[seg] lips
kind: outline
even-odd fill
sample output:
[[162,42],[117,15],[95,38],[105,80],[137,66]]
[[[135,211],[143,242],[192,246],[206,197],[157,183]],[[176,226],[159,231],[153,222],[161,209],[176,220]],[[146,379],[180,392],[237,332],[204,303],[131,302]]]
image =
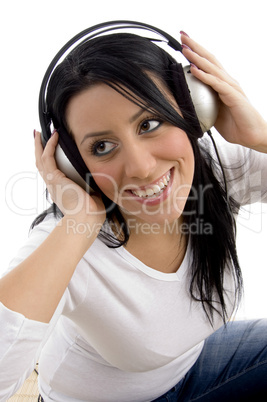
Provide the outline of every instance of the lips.
[[134,195],[137,196],[142,199],[155,198],[161,195],[164,191],[166,187],[167,187],[171,177],[171,172],[169,171],[156,182],[150,185],[143,188],[132,190],[129,191]]

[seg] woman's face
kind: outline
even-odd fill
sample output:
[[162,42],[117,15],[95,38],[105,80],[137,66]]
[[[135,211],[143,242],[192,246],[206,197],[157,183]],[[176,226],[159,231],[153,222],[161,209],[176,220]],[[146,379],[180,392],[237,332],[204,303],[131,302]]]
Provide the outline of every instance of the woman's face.
[[161,224],[168,222],[172,222],[181,216],[192,184],[194,171],[194,156],[190,142],[185,132],[167,122],[161,120],[151,112],[133,103],[108,85],[100,83],[80,93],[71,99],[66,112],[67,122],[82,156],[95,181],[104,194],[119,206],[126,220],[142,221]]

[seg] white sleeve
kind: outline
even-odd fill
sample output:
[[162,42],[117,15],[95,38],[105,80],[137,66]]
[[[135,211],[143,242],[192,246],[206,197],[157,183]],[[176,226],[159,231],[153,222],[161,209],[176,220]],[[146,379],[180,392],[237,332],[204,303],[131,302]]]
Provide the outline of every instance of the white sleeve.
[[2,276],[6,274],[21,263],[24,260],[38,247],[39,247],[56,226],[59,221],[50,213],[41,223],[33,228],[30,232],[28,238],[22,247],[18,251],[14,257],[11,261],[7,269]]
[[49,324],[44,323],[27,319],[22,315],[8,309],[0,302],[0,323],[1,321],[0,332],[0,402],[4,402],[13,395],[17,391],[32,372],[39,357],[41,351],[47,341],[57,322],[63,310],[65,302],[65,297],[63,296]]
[[[0,397],[0,401],[4,402],[16,392],[33,370],[38,359],[40,352],[56,324],[61,314],[65,304],[65,295],[64,295],[55,312],[49,324],[44,323],[27,319],[21,314],[10,310],[0,303]],[[19,251],[17,255],[12,261],[8,272],[22,261],[41,244],[51,231],[56,224],[55,220],[49,219],[34,229],[25,245]]]
[[267,154],[262,153],[236,145],[229,147],[228,145],[228,151],[226,161],[226,168],[224,169],[227,179],[229,194],[241,204],[239,205],[249,205],[258,202],[263,203],[267,203]]
[[[258,152],[245,147],[227,142],[221,137],[214,136],[220,158],[222,163],[227,184],[228,195],[232,197],[241,205],[245,205],[252,204],[256,202],[267,202],[267,154]],[[203,142],[204,146],[216,161],[217,157],[215,151],[209,139],[203,137]],[[216,174],[219,180],[223,181],[221,169],[218,167]]]

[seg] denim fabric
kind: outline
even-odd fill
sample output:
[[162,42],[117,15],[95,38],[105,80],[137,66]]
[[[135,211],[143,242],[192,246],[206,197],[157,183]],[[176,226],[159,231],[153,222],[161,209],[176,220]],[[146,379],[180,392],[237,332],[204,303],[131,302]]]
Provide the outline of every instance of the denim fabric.
[[178,401],[189,402],[193,401],[204,402],[242,402],[247,401],[256,402],[267,401],[267,319],[262,320],[242,321],[232,322],[217,331],[206,340],[202,353],[195,364],[178,384],[165,394],[153,401],[156,402],[171,402]]

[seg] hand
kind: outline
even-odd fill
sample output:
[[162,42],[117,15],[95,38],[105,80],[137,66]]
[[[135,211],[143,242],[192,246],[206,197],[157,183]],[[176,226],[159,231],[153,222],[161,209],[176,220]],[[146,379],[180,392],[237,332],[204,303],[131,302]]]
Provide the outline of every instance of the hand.
[[267,124],[260,114],[254,108],[250,103],[239,85],[224,69],[214,56],[196,42],[183,33],[181,33],[181,40],[183,47],[183,54],[191,63],[191,73],[200,80],[206,84],[211,86],[218,94],[221,100],[221,104],[215,126],[219,133],[228,141],[232,143],[236,143],[263,152],[267,152]]
[[87,218],[92,221],[92,216],[94,216],[94,223],[96,222],[103,223],[106,217],[105,208],[100,196],[95,193],[91,196],[77,184],[65,176],[65,174],[58,169],[56,163],[54,156],[56,147],[58,142],[58,133],[56,132],[52,135],[44,149],[42,145],[40,132],[35,131],[35,149],[36,165],[47,186],[47,188],[53,201],[57,205],[64,215],[79,216],[83,219]]

